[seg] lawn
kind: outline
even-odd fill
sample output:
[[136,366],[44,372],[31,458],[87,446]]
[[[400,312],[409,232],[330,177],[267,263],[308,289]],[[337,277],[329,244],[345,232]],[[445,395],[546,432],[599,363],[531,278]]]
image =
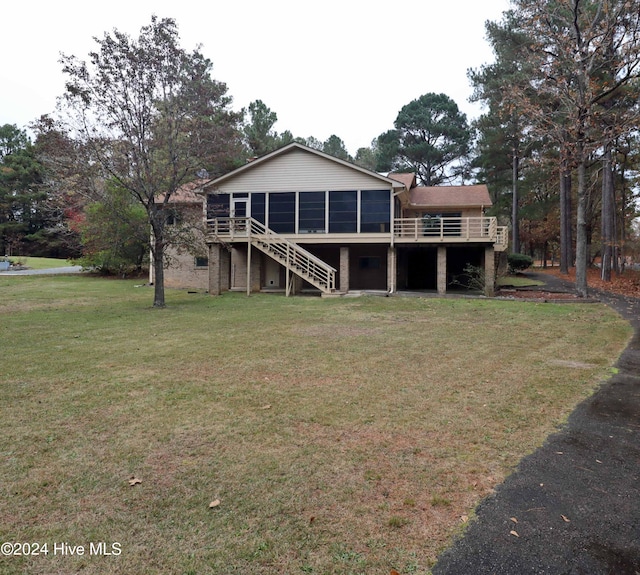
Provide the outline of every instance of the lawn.
[[30,269],[49,269],[68,266],[72,265],[69,260],[53,258],[26,256],[12,256],[8,259],[13,263],[18,263]]
[[427,573],[439,553],[461,532],[475,505],[512,471],[522,456],[534,450],[605,377],[631,335],[630,327],[608,308],[593,304],[548,304],[485,300],[363,297],[346,299],[230,294],[218,297],[169,290],[166,310],[151,309],[152,291],[133,282],[79,277],[0,277],[0,382],[1,390],[0,541],[47,544],[47,555],[0,557],[0,573],[167,574],[352,574]]

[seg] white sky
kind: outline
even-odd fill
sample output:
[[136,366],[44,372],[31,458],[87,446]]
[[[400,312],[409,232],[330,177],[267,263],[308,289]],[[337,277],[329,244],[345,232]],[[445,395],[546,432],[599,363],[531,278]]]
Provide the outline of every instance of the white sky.
[[459,0],[450,3],[442,0],[319,0],[312,2],[301,0],[199,0],[116,0],[88,3],[77,0],[37,0],[30,2],[12,1],[3,6],[0,39],[0,124],[15,124],[22,129],[42,114],[54,112],[56,98],[64,91],[64,79],[58,59],[61,52],[84,59],[96,45],[93,39],[115,28],[137,38],[141,27],[149,23],[152,14],[177,20],[182,47],[190,51],[201,43],[203,54],[213,62],[213,78],[226,83],[235,109],[248,106],[249,102],[260,99],[279,116],[276,131],[290,130],[296,138],[312,136],[324,142],[332,133],[342,138],[353,156],[359,147],[368,146],[373,138],[392,127],[400,108],[428,91],[450,95],[470,120],[478,115],[480,108],[467,102],[472,92],[465,71],[492,61],[492,53],[485,39],[484,21],[500,19],[510,0]]

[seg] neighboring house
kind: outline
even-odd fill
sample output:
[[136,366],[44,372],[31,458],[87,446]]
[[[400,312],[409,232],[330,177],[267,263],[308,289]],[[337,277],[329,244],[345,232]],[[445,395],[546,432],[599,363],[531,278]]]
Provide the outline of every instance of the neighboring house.
[[491,202],[486,186],[418,187],[413,174],[382,175],[293,142],[206,184],[202,189],[206,222],[207,267],[198,268],[196,259],[184,260],[190,270],[169,269],[166,278],[168,286],[180,285],[178,277],[199,279],[191,287],[205,288],[214,296],[229,290],[283,290],[288,294],[312,288],[326,294],[373,290],[392,293],[401,290],[432,290],[442,294],[455,287],[469,265],[484,270],[486,278],[485,292],[492,296],[494,289],[495,253],[506,249],[506,229],[497,226],[496,218],[483,215]]

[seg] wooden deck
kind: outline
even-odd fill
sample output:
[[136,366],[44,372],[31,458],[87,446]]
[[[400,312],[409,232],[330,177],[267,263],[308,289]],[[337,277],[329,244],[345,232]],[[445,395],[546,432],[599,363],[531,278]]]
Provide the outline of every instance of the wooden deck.
[[[498,226],[496,217],[438,217],[436,218],[399,218],[394,220],[393,233],[363,233],[341,234],[320,233],[308,234],[279,234],[290,241],[300,243],[346,243],[433,244],[457,244],[466,243],[493,244],[496,251],[506,251],[508,244],[508,234],[506,226]],[[210,241],[232,242],[248,242],[251,217],[230,218],[226,217],[207,220],[207,229]]]

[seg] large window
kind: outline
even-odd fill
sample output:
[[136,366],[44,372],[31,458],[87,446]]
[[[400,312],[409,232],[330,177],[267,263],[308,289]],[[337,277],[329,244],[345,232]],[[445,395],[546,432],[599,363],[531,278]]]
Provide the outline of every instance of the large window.
[[267,223],[266,222],[265,217],[265,203],[266,193],[253,193],[251,196],[251,217],[263,224]]
[[329,233],[352,233],[357,232],[357,191],[333,191],[329,193]]
[[360,231],[364,233],[390,232],[390,192],[387,190],[365,190],[361,192],[361,224]]
[[215,194],[211,193],[207,195],[207,218],[210,219],[224,217],[229,217],[230,213],[230,198],[228,194]]
[[268,227],[278,233],[295,233],[295,216],[296,196],[295,192],[287,192],[285,193],[273,193],[269,194],[269,220]]
[[325,221],[325,192],[299,192],[299,233],[324,233],[326,228]]

